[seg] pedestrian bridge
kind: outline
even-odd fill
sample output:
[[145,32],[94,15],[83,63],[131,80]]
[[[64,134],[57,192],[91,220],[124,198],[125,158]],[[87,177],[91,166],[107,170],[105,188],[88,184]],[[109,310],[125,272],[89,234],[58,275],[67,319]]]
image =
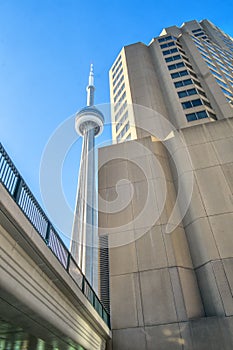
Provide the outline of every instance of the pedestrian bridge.
[[111,336],[109,315],[92,289],[85,277],[81,272],[67,249],[8,156],[0,143],[0,350],[45,350],[49,349],[58,350],[105,349],[107,343]]

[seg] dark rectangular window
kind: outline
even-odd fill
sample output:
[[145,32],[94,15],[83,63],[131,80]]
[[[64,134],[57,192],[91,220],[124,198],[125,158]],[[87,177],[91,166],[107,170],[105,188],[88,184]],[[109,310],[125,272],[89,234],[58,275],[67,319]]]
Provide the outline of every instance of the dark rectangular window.
[[204,35],[204,32],[201,32],[193,35],[196,37],[197,37],[201,35]]
[[188,122],[192,121],[197,120],[197,118],[196,113],[189,113],[191,114],[186,114],[186,117]]
[[207,118],[208,116],[206,111],[201,111],[196,113],[199,120],[200,119]]
[[172,36],[170,36],[163,38],[159,38],[158,41],[160,43],[165,41],[169,41],[169,40],[173,39]]
[[180,98],[193,95],[197,94],[197,90],[194,88],[186,90],[185,90],[178,92],[178,95]]
[[202,105],[202,101],[199,99],[195,99],[195,100],[183,102],[182,105],[183,109],[186,109]]
[[193,84],[193,81],[190,79],[185,79],[187,80],[183,80],[184,85],[188,85]]
[[192,100],[191,102],[193,107],[194,107],[202,105],[202,101],[199,99],[195,99],[197,100]]
[[178,52],[178,49],[176,48],[172,48],[174,49],[166,50],[162,52],[164,56],[170,54],[177,52]]
[[183,102],[182,105],[183,109],[184,109],[192,108],[193,107],[190,101],[185,101],[187,102]]
[[174,41],[160,45],[161,49],[168,47],[173,46],[175,45]]
[[182,58],[181,57],[180,55],[176,55],[169,57],[165,58],[165,61],[168,62],[174,61]]
[[182,71],[174,73],[171,74],[172,79],[173,79],[183,76],[188,75],[188,71],[187,70],[183,70],[185,71]]
[[200,119],[207,118],[208,116],[206,111],[201,111],[194,113],[186,114],[187,121],[189,122],[194,121]]
[[[184,85],[183,81],[177,81],[179,82],[175,82],[174,84],[176,88],[182,87]],[[191,81],[190,85],[192,83]]]
[[179,63],[171,65],[168,66],[168,69],[171,70],[180,68],[185,66],[183,62],[179,62]]
[[191,31],[194,33],[199,32],[203,30],[199,28],[200,29],[195,29]]

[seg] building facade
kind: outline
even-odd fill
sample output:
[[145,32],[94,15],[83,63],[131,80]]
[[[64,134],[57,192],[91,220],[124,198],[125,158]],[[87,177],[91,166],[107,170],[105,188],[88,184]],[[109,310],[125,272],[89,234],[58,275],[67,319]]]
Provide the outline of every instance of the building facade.
[[113,336],[109,349],[186,350],[229,350],[233,348],[233,154],[233,107],[232,103],[233,87],[233,40],[208,20],[185,22],[180,28],[173,26],[165,29],[148,46],[141,43],[130,45],[122,49],[110,71],[110,85],[112,109],[112,134],[116,144],[99,149],[99,234],[108,246],[107,258],[100,262],[100,270],[109,270],[111,319]]
[[179,28],[175,26],[164,29],[158,37],[153,39],[148,46],[142,43],[138,43],[124,47],[118,56],[109,73],[110,81],[110,90],[112,109],[112,135],[115,142],[141,137],[141,133],[136,131],[137,114],[130,105],[133,104],[142,105],[155,110],[170,120],[177,129],[188,126],[190,121],[194,121],[206,118],[206,121],[223,119],[232,115],[233,101],[233,52],[232,39],[206,19],[199,23],[195,21],[186,22]]

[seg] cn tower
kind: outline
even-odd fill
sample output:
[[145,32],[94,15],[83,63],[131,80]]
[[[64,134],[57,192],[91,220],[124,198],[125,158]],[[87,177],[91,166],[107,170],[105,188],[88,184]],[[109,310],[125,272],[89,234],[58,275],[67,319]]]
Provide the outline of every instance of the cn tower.
[[95,137],[102,133],[104,122],[104,116],[94,105],[94,94],[95,90],[94,81],[93,64],[90,68],[89,80],[87,88],[87,106],[82,109],[76,114],[75,125],[76,132],[83,137],[81,159],[80,163],[79,176],[73,225],[70,250],[73,257],[92,287],[98,292],[98,234],[96,224],[97,218],[95,184]]

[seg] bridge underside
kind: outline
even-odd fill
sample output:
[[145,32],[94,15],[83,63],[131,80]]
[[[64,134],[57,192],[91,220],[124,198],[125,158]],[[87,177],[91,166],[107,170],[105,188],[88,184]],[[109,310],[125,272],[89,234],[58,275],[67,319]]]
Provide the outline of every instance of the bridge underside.
[[105,349],[106,341],[110,338],[111,333],[108,327],[84,295],[77,285],[44,242],[1,184],[0,185],[0,350],[45,350],[50,349],[55,350],[101,350]]
[[[64,349],[64,346],[60,347],[60,345],[55,339],[53,344],[47,343],[43,340],[28,333],[23,330],[23,328],[8,322],[0,318],[0,350],[24,350],[28,349],[33,350],[57,350]],[[68,347],[65,345],[68,350],[74,350],[75,348],[71,346]]]

